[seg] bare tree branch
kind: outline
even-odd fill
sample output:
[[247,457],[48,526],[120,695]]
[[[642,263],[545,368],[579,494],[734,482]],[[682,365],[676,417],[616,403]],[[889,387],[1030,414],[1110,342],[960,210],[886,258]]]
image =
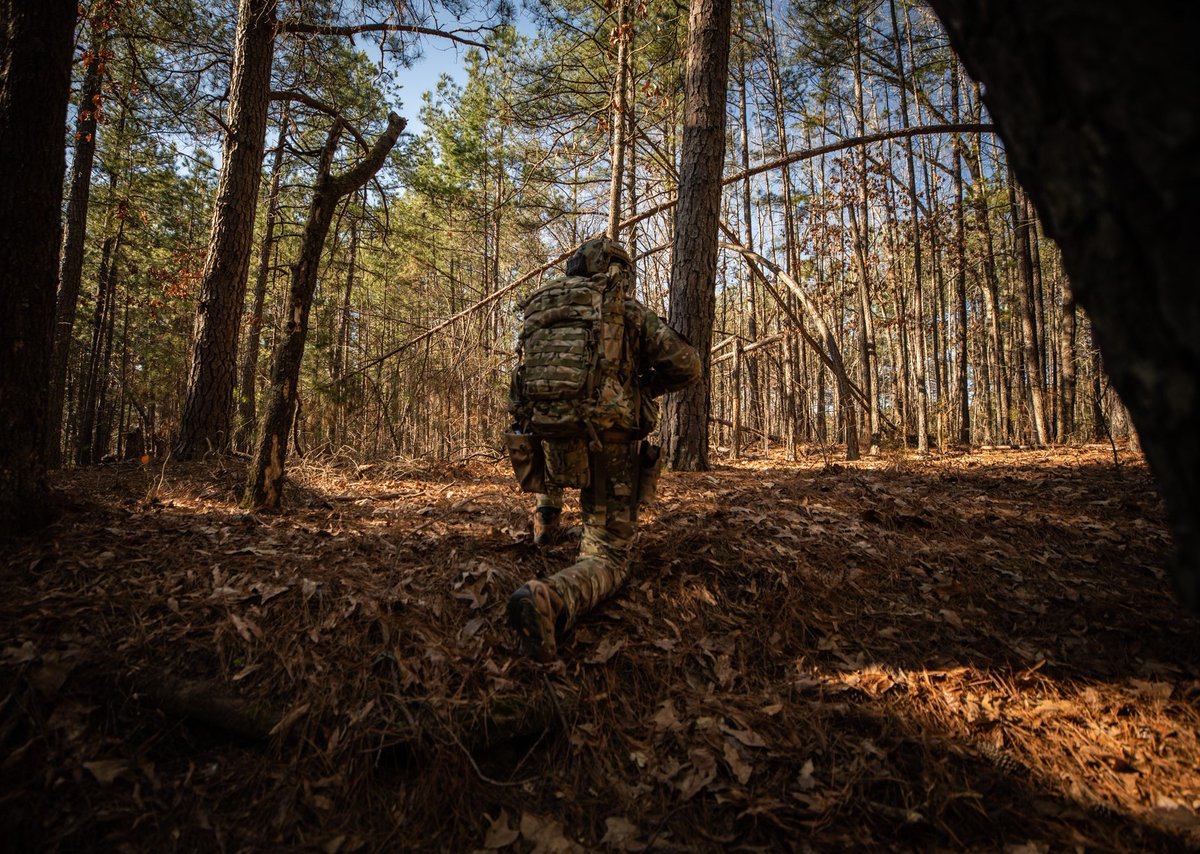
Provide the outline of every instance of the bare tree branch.
[[362,160],[347,172],[339,176],[330,176],[331,185],[340,196],[356,191],[379,169],[381,164],[393,147],[406,126],[406,120],[393,112],[389,114],[388,126]]
[[797,162],[810,159],[828,153],[882,141],[934,134],[973,132],[992,132],[996,129],[994,124],[986,123],[945,123],[897,129],[857,137],[847,138],[815,148],[805,149],[774,160],[763,163],[723,179],[723,184],[729,184]]
[[[820,147],[801,150],[786,157],[767,162],[723,179],[724,186],[770,170],[832,152],[890,139],[932,134],[981,131],[988,132],[994,130],[994,125],[974,123],[928,125],[901,129],[845,139]],[[527,273],[468,307],[386,353],[368,361],[341,377],[343,381],[395,356],[430,337],[461,319],[505,296],[526,282],[568,258],[576,247],[571,247],[568,251],[543,265]],[[619,228],[624,229],[676,206],[677,199],[670,199],[621,222]],[[744,255],[744,250],[735,250]]]
[[327,115],[333,118],[338,122],[350,133],[363,149],[369,151],[371,146],[357,130],[336,108],[329,104],[305,93],[293,90],[272,90],[269,97],[273,101],[295,101]]
[[462,32],[476,32],[469,30],[458,30],[448,31],[420,26],[383,23],[348,26],[341,26],[310,24],[299,22],[280,22],[278,32],[321,35],[350,36],[370,32],[406,32],[443,38],[487,51],[489,46],[481,42],[473,41],[458,34]]

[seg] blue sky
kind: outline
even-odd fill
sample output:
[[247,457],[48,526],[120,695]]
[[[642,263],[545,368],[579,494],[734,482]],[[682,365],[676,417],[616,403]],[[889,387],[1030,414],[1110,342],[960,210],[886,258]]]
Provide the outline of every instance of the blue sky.
[[423,55],[411,68],[399,70],[398,77],[402,84],[401,93],[403,105],[399,112],[408,120],[406,131],[417,136],[424,131],[419,115],[424,93],[435,89],[442,74],[448,74],[460,85],[465,82],[464,56],[470,48],[444,40],[428,38],[423,41]]
[[[418,135],[425,129],[418,115],[425,93],[434,90],[441,75],[449,74],[454,81],[461,85],[466,83],[464,59],[469,47],[444,39],[427,37],[422,40],[422,57],[409,68],[400,70],[397,77],[402,86],[401,95],[403,102],[400,114],[408,120],[407,132]],[[535,35],[535,27],[522,6],[517,3],[513,21],[521,35],[530,36]],[[363,46],[371,56],[370,46]]]

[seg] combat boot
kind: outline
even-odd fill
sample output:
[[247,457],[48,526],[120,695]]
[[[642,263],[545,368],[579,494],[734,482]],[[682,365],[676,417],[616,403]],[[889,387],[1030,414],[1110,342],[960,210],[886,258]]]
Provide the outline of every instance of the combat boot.
[[550,583],[535,579],[528,582],[516,590],[509,599],[507,611],[509,623],[517,633],[521,653],[540,662],[547,662],[556,658],[558,638],[565,629],[567,613],[564,601]]
[[558,538],[560,527],[561,509],[553,507],[538,507],[534,514],[533,521],[533,542],[537,545],[548,545],[554,543]]

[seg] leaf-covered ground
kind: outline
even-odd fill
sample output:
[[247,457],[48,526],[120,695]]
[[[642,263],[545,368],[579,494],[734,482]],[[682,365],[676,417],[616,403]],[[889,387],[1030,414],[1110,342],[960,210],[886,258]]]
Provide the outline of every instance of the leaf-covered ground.
[[854,464],[750,459],[700,474],[668,474],[643,527],[640,558],[626,590],[579,625],[556,665],[518,659],[503,621],[507,594],[526,577],[549,573],[572,559],[579,528],[547,551],[529,542],[529,501],[500,462],[431,469],[399,464],[304,463],[295,470],[284,516],[248,516],[236,504],[244,472],[235,462],[101,467],[60,476],[68,512],[38,537],[0,543],[0,834],[10,850],[199,851],[290,850],[845,850],[1177,850],[1200,845],[1200,619],[1181,613],[1170,592],[1163,510],[1143,462],[1099,448],[883,458]]

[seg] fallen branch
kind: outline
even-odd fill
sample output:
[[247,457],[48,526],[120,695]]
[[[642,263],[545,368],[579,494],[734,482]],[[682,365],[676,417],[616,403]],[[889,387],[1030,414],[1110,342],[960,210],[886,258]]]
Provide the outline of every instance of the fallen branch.
[[226,692],[220,685],[208,680],[192,680],[175,677],[165,673],[142,670],[134,670],[124,674],[120,681],[128,685],[136,699],[145,700],[174,716],[199,722],[240,737],[258,741],[266,741],[281,719],[280,711]]

